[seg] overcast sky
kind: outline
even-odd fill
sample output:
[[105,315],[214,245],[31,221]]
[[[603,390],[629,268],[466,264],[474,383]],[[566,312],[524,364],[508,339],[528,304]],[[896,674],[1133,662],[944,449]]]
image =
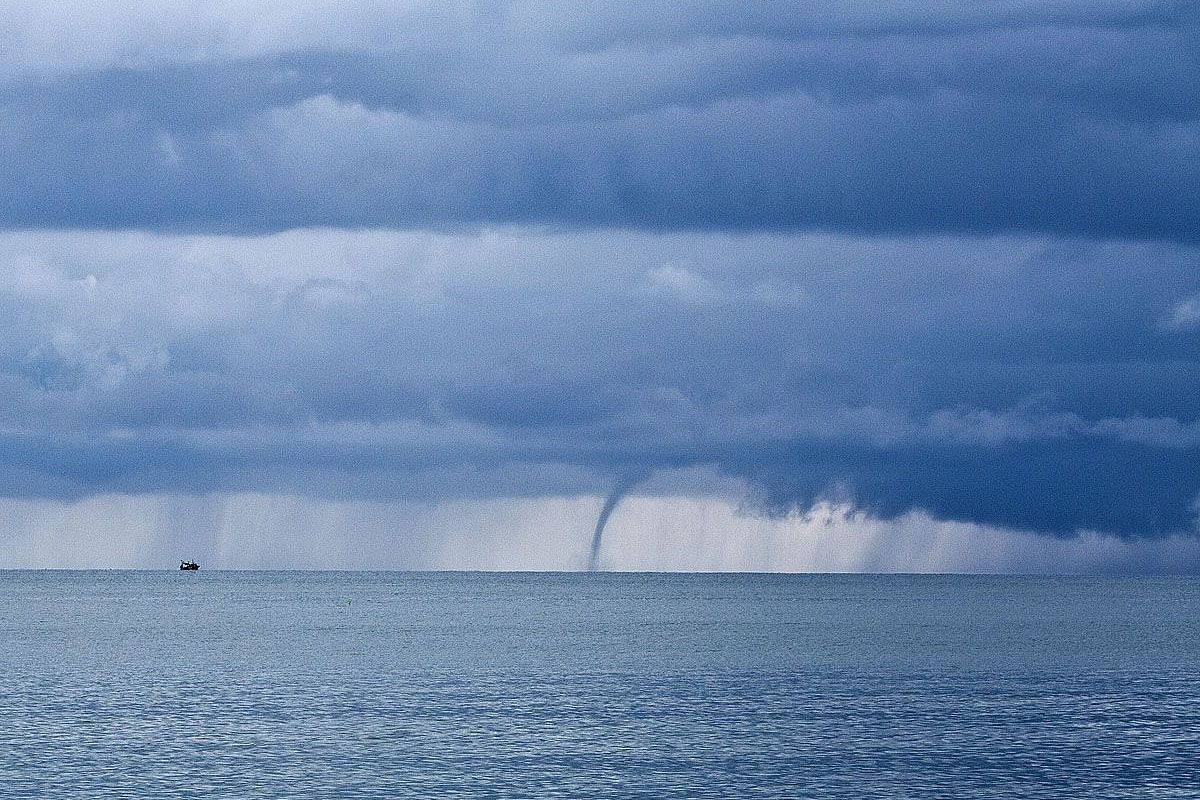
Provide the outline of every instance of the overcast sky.
[[1133,0],[610,3],[589,10],[541,2],[138,2],[102,0],[82,8],[12,1],[0,22],[0,566],[159,566],[187,556],[215,566],[583,568],[603,498],[633,484],[612,518],[599,563],[609,568],[1200,572],[1200,14],[1195,3]]

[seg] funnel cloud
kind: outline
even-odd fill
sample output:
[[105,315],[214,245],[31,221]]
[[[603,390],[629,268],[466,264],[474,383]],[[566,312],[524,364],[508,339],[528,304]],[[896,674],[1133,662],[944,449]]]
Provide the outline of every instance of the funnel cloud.
[[603,542],[604,531],[611,516],[624,497],[638,485],[649,477],[649,473],[642,472],[630,475],[619,481],[608,495],[605,500],[598,515],[592,538],[587,570],[593,572],[598,570],[600,553]]

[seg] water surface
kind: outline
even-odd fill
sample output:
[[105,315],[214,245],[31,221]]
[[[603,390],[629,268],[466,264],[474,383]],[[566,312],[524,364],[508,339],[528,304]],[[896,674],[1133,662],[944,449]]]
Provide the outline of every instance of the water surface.
[[396,797],[1160,798],[1200,796],[1200,679],[1200,582],[1188,578],[1108,579],[995,577],[201,572],[0,572],[0,786],[5,797],[391,798]]

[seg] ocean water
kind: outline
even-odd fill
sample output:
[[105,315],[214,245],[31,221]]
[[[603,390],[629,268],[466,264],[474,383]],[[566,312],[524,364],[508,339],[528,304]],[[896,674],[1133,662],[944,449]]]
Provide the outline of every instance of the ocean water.
[[0,572],[0,797],[76,798],[533,798],[1200,798],[1200,581],[1185,578],[1111,579],[995,577],[201,572]]

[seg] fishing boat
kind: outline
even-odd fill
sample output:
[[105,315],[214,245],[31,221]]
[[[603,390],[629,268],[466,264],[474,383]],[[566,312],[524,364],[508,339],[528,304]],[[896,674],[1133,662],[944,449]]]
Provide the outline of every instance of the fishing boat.
[[198,563],[191,561],[181,561],[179,569],[182,570],[198,570],[199,568]]

